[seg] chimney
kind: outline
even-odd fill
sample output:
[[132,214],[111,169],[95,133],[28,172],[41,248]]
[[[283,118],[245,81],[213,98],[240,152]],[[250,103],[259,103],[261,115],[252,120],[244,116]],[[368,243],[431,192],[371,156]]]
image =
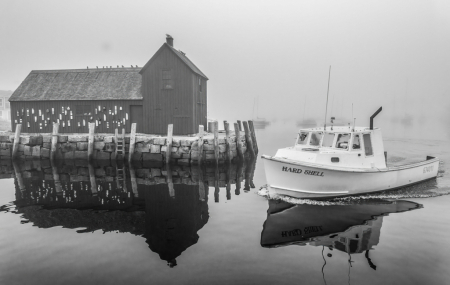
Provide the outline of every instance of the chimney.
[[168,34],[166,34],[166,42],[169,46],[173,47],[173,40],[172,36],[171,36]]

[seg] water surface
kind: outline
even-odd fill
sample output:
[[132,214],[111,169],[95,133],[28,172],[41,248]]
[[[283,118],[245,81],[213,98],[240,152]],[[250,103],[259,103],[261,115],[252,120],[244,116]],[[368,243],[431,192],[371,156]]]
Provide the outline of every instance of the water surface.
[[[439,177],[435,180],[397,191],[322,202],[284,198],[264,192],[265,178],[261,159],[257,160],[254,172],[245,165],[240,171],[236,166],[230,170],[223,168],[217,173],[215,169],[205,169],[199,172],[193,168],[173,170],[173,189],[166,185],[142,181],[156,181],[145,171],[135,171],[138,180],[136,192],[128,176],[126,180],[126,192],[115,183],[97,176],[95,192],[86,173],[73,173],[68,180],[62,176],[61,191],[56,189],[51,168],[31,163],[20,165],[23,185],[13,178],[0,179],[0,284],[231,284],[431,284],[446,284],[450,283],[448,236],[450,232],[450,179],[449,174],[450,152],[445,141],[388,139],[384,143],[390,157],[402,157],[434,155],[442,159]],[[296,126],[285,126],[279,123],[257,131],[260,154],[274,154],[277,148],[291,145],[295,138]],[[2,173],[15,168],[2,164]]]

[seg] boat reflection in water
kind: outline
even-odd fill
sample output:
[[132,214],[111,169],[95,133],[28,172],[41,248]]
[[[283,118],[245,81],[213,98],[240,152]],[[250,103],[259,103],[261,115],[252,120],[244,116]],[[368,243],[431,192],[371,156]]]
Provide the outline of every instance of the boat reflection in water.
[[66,162],[59,164],[52,164],[48,161],[24,161],[5,166],[1,178],[14,177],[16,190],[16,200],[13,205],[0,207],[4,210],[22,215],[22,223],[31,223],[40,228],[48,228],[58,226],[75,229],[81,228],[78,233],[92,232],[98,230],[105,232],[125,232],[144,237],[150,249],[157,254],[172,268],[177,264],[176,259],[185,250],[199,241],[197,232],[208,223],[209,216],[208,207],[209,187],[215,187],[215,202],[219,202],[220,187],[226,188],[226,198],[231,200],[231,188],[239,196],[242,184],[244,192],[254,187],[252,181],[255,162],[247,161],[243,164],[217,167],[200,166],[184,167],[177,166],[165,167],[134,165],[92,165],[82,162]]
[[422,205],[412,202],[401,200],[389,201],[379,199],[356,204],[322,206],[305,204],[295,205],[280,200],[269,200],[269,207],[267,216],[261,236],[261,247],[277,247],[291,245],[307,245],[327,247],[351,254],[366,252],[365,254],[370,266],[375,270],[376,266],[369,259],[369,250],[379,243],[380,233],[383,217],[391,213],[398,213],[422,208]]

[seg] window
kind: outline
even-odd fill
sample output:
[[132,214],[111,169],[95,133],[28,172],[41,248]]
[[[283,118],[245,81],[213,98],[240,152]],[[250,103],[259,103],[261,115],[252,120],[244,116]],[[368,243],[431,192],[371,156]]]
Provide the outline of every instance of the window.
[[306,144],[308,136],[308,132],[300,132],[298,136],[297,143],[297,144],[304,145]]
[[3,107],[3,100],[5,99],[1,98],[0,99],[0,107]]
[[323,134],[322,132],[312,132],[311,134],[310,145],[313,146],[319,146],[320,142],[322,138]]
[[75,115],[77,116],[90,115],[91,111],[91,106],[89,105],[77,105],[75,109]]
[[352,149],[356,150],[360,150],[361,146],[360,141],[360,135],[358,134],[359,135],[354,135]]
[[202,82],[200,76],[198,80],[199,86],[199,91],[202,92]]
[[162,89],[173,89],[172,71],[170,70],[162,70]]
[[349,140],[350,138],[350,134],[338,134],[336,145],[336,148],[347,149],[348,149]]
[[371,141],[370,134],[363,134],[363,138],[365,150],[365,154],[366,156],[370,156],[373,155],[372,145]]
[[325,133],[324,136],[323,140],[322,147],[332,147],[333,145],[333,143],[335,135],[334,133]]

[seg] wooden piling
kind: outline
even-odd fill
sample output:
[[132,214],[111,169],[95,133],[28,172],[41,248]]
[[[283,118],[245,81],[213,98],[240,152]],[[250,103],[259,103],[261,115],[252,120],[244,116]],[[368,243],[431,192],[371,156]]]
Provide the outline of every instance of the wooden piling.
[[129,152],[128,161],[131,162],[132,160],[133,155],[135,150],[136,134],[136,123],[132,123],[131,126],[130,141],[129,148]]
[[214,126],[215,122],[213,121],[209,121],[211,122],[208,122],[207,128],[207,132],[209,133],[213,133],[214,131]]
[[218,165],[219,159],[219,154],[220,156],[219,150],[219,146],[218,129],[218,123],[216,120],[214,123],[214,147],[215,159],[216,165]]
[[205,185],[203,175],[203,171],[201,166],[200,163],[197,167],[198,175],[199,194],[199,199],[200,201],[204,201],[206,200]]
[[171,198],[175,198],[175,193],[173,181],[171,168],[169,162],[167,165],[166,163],[167,179],[167,183],[169,191],[169,195]]
[[13,158],[17,157],[18,150],[20,142],[21,126],[22,126],[21,124],[17,124],[16,127],[15,135],[14,139],[12,155]]
[[20,167],[17,161],[16,160],[12,160],[13,166],[18,187],[21,193],[24,193],[22,192],[26,191],[26,187],[23,180],[22,173],[20,169]]
[[243,154],[241,142],[241,137],[239,127],[237,123],[234,123],[235,134],[236,138],[236,144],[237,152],[238,156],[241,161],[244,159]]
[[218,165],[216,165],[215,170],[215,175],[214,184],[215,190],[214,194],[215,202],[218,203],[219,201],[219,196],[220,190],[219,186],[220,174]]
[[226,196],[227,200],[230,200],[231,198],[231,182],[230,184],[231,176],[231,165],[229,165],[227,166],[226,179]]
[[236,177],[236,184],[235,195],[240,195],[241,183],[242,177],[243,161],[239,161],[237,166]]
[[115,137],[114,135],[115,141],[114,140],[115,144],[115,160],[117,160],[118,148],[118,139],[119,133],[118,135],[118,130],[116,127],[115,132]]
[[89,128],[88,145],[88,161],[91,162],[92,162],[94,154],[94,139],[95,127],[95,123],[89,123]]
[[52,173],[54,182],[55,190],[57,194],[61,195],[63,191],[62,189],[62,185],[60,180],[59,171],[58,173],[58,168],[53,160],[51,160]]
[[240,120],[237,120],[238,127],[239,131],[242,131],[242,125]]
[[138,197],[138,189],[136,175],[135,170],[132,164],[129,165],[130,174],[130,178],[131,182],[132,190],[134,197]]
[[257,155],[259,151],[258,148],[257,143],[256,134],[253,122],[254,121],[250,120],[248,122],[253,144],[255,153]]
[[203,160],[203,147],[204,127],[203,125],[199,125],[199,131],[198,148],[198,164],[201,165]]
[[[97,195],[97,186],[98,188],[96,181],[95,173],[95,169],[91,162],[90,164],[89,162],[88,166],[89,172],[90,184],[91,188],[91,192],[93,195]],[[89,128],[91,128],[91,122],[89,125]],[[95,127],[95,122],[94,125]]]
[[58,123],[54,123],[53,125],[53,129],[51,143],[51,148],[50,159],[53,160],[55,159],[57,148],[58,139],[59,125]]
[[169,124],[168,126],[168,130],[166,144],[166,164],[169,164],[170,162],[171,153],[173,137],[173,124]]
[[230,133],[229,124],[227,121],[224,121],[224,126],[226,137],[225,141],[226,143],[226,160],[228,164],[231,164],[232,155],[231,154],[231,146],[230,148],[231,141],[231,137]]
[[245,120],[243,123],[245,134],[246,141],[247,145],[247,150],[251,151],[250,152],[250,154],[253,158],[256,157],[255,152],[254,150],[252,141],[249,129],[248,124]]

